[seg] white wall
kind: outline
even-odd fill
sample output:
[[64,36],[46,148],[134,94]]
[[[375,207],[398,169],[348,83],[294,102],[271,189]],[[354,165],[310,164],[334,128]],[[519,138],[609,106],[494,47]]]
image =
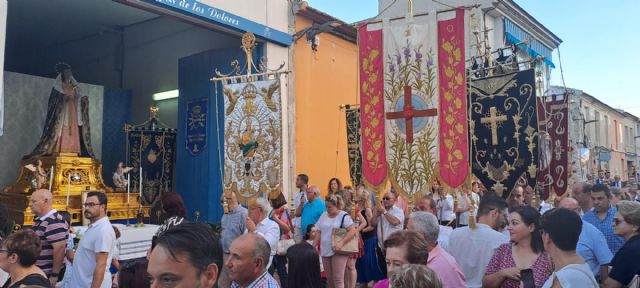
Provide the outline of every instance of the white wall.
[[223,10],[252,21],[283,32],[287,32],[288,26],[287,18],[288,4],[286,0],[244,0],[240,1],[218,0],[197,0],[197,1],[215,8]]

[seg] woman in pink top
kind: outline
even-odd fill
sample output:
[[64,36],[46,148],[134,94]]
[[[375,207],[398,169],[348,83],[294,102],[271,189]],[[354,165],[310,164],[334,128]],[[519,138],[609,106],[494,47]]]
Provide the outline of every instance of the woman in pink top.
[[510,236],[511,243],[507,243],[498,247],[488,265],[483,280],[483,287],[517,288],[522,287],[526,288],[531,287],[542,287],[547,279],[553,271],[552,264],[547,254],[544,250],[539,223],[540,214],[535,208],[528,206],[520,206],[511,211],[508,229]]

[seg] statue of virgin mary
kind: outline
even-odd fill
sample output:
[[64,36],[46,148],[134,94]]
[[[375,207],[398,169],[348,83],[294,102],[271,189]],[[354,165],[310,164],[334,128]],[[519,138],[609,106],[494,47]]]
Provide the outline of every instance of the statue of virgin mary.
[[95,158],[91,144],[89,117],[89,106],[88,97],[81,94],[78,83],[73,76],[71,68],[67,63],[58,63],[56,67],[57,76],[49,97],[47,113],[42,135],[35,149],[28,155],[23,158],[27,159],[40,156],[51,155],[60,155],[60,153],[74,154],[78,156]]

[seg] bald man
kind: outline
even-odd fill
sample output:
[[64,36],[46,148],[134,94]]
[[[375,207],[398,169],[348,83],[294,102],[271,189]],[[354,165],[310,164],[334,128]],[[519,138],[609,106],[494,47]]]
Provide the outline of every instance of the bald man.
[[53,287],[58,279],[58,274],[63,266],[64,262],[65,249],[69,225],[57,211],[53,207],[53,197],[50,191],[43,189],[38,189],[30,196],[30,207],[36,218],[32,228],[40,238],[41,242],[41,251],[36,263],[36,265],[44,271]]
[[[608,276],[608,266],[612,259],[613,255],[609,249],[604,235],[593,225],[583,220],[582,230],[580,234],[576,250],[577,254],[582,257],[591,269],[595,277],[602,283]],[[581,208],[577,200],[572,198],[565,198],[559,202],[559,208],[566,208],[580,215]]]
[[577,202],[581,209],[579,213],[581,217],[586,213],[593,208],[593,204],[590,193],[591,191],[592,185],[587,183],[581,182],[583,183],[576,183],[571,186],[572,196]]

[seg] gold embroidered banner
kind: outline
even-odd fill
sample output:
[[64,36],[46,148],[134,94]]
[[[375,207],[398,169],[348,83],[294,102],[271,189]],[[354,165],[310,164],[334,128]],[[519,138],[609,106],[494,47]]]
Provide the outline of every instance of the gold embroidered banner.
[[372,191],[379,192],[386,182],[387,176],[387,166],[385,150],[385,141],[384,102],[383,95],[384,89],[383,84],[384,80],[383,76],[383,56],[382,30],[378,30],[368,31],[368,26],[365,24],[360,26],[359,33],[360,81],[361,93],[360,98],[362,110],[360,114],[361,118],[362,152],[362,176],[365,186]]
[[440,177],[443,183],[451,187],[455,188],[463,184],[469,172],[469,156],[467,122],[467,101],[466,88],[464,27],[464,9],[456,9],[456,17],[452,19],[438,22],[438,37],[439,81],[440,93],[439,97],[440,111],[440,163],[439,167]]

